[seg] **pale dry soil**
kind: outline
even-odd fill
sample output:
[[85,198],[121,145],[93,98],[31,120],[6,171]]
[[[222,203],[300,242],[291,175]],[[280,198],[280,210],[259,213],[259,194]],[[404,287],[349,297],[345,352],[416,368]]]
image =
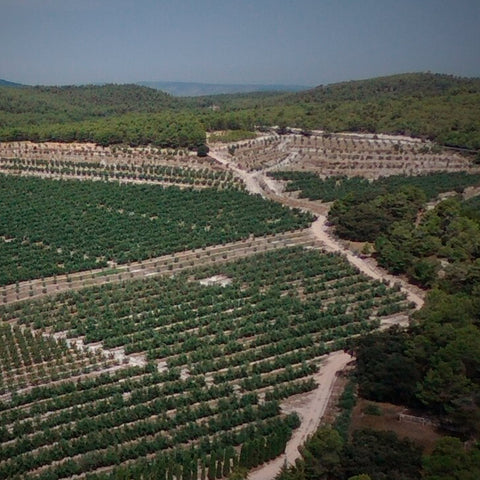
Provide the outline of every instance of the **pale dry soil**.
[[282,411],[286,413],[296,412],[299,416],[301,421],[301,425],[293,434],[286,447],[285,453],[271,461],[250,472],[248,476],[248,480],[269,480],[274,478],[285,464],[289,465],[293,465],[296,459],[300,457],[299,447],[316,431],[324,414],[333,389],[334,384],[338,373],[343,370],[351,359],[350,355],[342,351],[338,351],[327,356],[319,371],[314,377],[318,387],[313,391],[306,394],[297,395],[287,400],[282,406]]
[[[321,204],[303,199],[296,199],[284,194],[280,183],[267,176],[265,171],[248,172],[233,164],[227,154],[222,151],[210,151],[210,156],[231,170],[244,181],[248,191],[291,207],[299,208],[305,211],[309,211],[318,217],[312,224],[311,230],[316,239],[321,243],[326,251],[336,252],[341,254],[364,274],[376,280],[387,281],[389,285],[399,284],[409,300],[414,303],[417,309],[421,308],[424,302],[423,292],[403,279],[394,276],[379,267],[373,259],[365,259],[356,255],[331,234],[327,222],[328,208]],[[322,419],[331,396],[336,377],[346,366],[352,357],[348,354],[340,350],[329,355],[314,378],[318,385],[315,391],[293,397],[283,404],[282,408],[285,413],[297,412],[301,421],[301,425],[293,434],[286,447],[284,454],[250,472],[247,480],[272,480],[280,471],[285,464],[291,465],[301,456],[299,448],[317,429]],[[408,319],[405,315],[391,316],[383,323],[382,328],[397,324],[403,325],[408,324]]]
[[[317,217],[310,230],[311,234],[321,243],[325,250],[341,253],[361,271],[370,277],[380,280],[387,280],[389,284],[400,283],[408,297],[419,309],[423,304],[422,294],[406,281],[388,274],[369,259],[359,258],[332,235],[326,223],[328,208],[323,204],[302,199],[296,199],[284,194],[281,183],[269,178],[264,171],[248,172],[233,164],[227,153],[212,150],[209,156],[233,172],[236,176],[242,179],[250,193],[257,194],[288,206],[297,208],[314,213]],[[318,385],[314,391],[292,397],[282,404],[282,410],[286,413],[297,412],[301,420],[301,425],[293,434],[283,455],[251,472],[248,480],[269,480],[274,478],[285,463],[293,465],[300,454],[298,449],[318,427],[331,397],[334,384],[339,372],[343,371],[351,358],[349,354],[339,351],[326,356],[319,371],[314,377]],[[133,358],[125,355],[121,349],[104,353],[113,353],[118,362],[142,365],[145,361],[144,357]],[[404,315],[389,318],[388,324],[404,324],[407,319]],[[139,269],[141,276],[161,274],[156,268],[151,271],[143,266]],[[101,345],[90,345],[92,349],[102,348]],[[83,347],[80,339],[75,339],[78,346]],[[217,282],[223,279],[216,279],[205,279]],[[106,278],[101,278],[99,283],[104,283]],[[159,370],[163,369],[164,365],[159,365]],[[183,375],[189,375],[186,370]],[[64,285],[69,289],[70,285]]]

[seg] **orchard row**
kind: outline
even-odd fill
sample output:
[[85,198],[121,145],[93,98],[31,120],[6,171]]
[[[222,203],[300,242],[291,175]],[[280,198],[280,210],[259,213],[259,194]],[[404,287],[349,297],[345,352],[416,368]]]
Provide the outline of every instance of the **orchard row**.
[[149,185],[122,185],[100,182],[55,181],[29,177],[0,176],[0,202],[2,209],[0,220],[0,286],[34,278],[104,267],[111,262],[124,263],[157,257],[165,254],[234,241],[254,236],[283,232],[305,227],[311,222],[311,216],[236,190],[222,190],[206,189],[199,191]]
[[[118,371],[77,382],[66,381],[17,393],[0,404],[0,476],[49,479],[62,478],[89,472],[103,479],[105,469],[115,471],[114,475],[141,470],[152,474],[153,464],[158,478],[196,478],[195,474],[229,471],[237,462],[249,468],[281,453],[292,429],[298,425],[296,417],[285,417],[278,406],[280,400],[316,387],[312,378],[326,353],[346,346],[350,337],[377,327],[385,316],[410,310],[403,295],[381,283],[364,277],[340,256],[296,247],[281,249],[222,264],[202,267],[179,273],[173,278],[160,277],[106,285],[0,307],[0,318],[49,334],[62,331],[74,340],[80,338],[87,344],[101,341],[104,347],[123,348],[127,354],[147,355],[149,362],[145,367],[125,367]],[[226,280],[222,285],[214,283],[219,278]]]

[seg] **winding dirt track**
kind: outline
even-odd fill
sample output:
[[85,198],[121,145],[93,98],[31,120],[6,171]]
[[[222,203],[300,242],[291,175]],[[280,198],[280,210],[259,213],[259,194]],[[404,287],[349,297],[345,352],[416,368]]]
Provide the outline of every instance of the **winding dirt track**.
[[350,355],[341,351],[337,351],[329,355],[319,371],[314,378],[319,386],[316,389],[305,396],[305,400],[301,405],[293,407],[292,410],[297,412],[301,420],[301,424],[299,428],[295,430],[286,447],[285,453],[271,461],[250,472],[248,476],[248,480],[272,480],[280,471],[285,464],[290,465],[294,464],[296,459],[300,457],[299,447],[304,444],[308,437],[316,431],[324,414],[333,389],[337,373],[343,370],[351,359]]
[[317,203],[302,199],[296,199],[284,194],[278,182],[267,176],[263,171],[249,172],[242,170],[235,165],[220,152],[210,151],[209,156],[229,168],[244,181],[247,189],[250,193],[258,194],[287,206],[301,209],[312,213],[317,216],[317,220],[312,223],[311,230],[314,235],[324,246],[325,250],[340,253],[344,256],[362,272],[372,278],[379,280],[386,280],[390,285],[399,284],[409,300],[415,303],[417,310],[423,306],[424,300],[417,288],[401,278],[392,275],[377,265],[372,265],[364,259],[357,256],[351,251],[343,246],[329,231],[326,216],[327,208]]
[[[351,251],[343,246],[336,238],[331,235],[328,228],[326,214],[327,210],[324,206],[302,199],[296,199],[283,194],[280,184],[269,177],[263,171],[247,172],[232,164],[231,160],[223,153],[214,150],[209,152],[209,156],[229,168],[244,181],[247,189],[250,193],[259,194],[266,198],[276,201],[284,205],[308,211],[317,216],[317,220],[312,223],[311,230],[316,239],[320,241],[327,251],[337,252],[343,255],[362,272],[368,276],[381,281],[386,280],[390,285],[399,284],[409,300],[414,303],[417,309],[423,306],[424,300],[415,287],[404,280],[393,276],[376,265],[371,265],[364,259],[357,256]],[[318,386],[313,392],[299,396],[302,400],[289,411],[297,411],[301,421],[301,425],[294,433],[288,443],[284,454],[252,471],[248,475],[248,480],[273,480],[285,464],[292,465],[300,456],[299,448],[317,429],[323,416],[332,392],[333,385],[337,374],[345,368],[351,357],[346,353],[339,351],[331,354],[321,368],[318,374],[314,377]]]
[[[311,232],[327,251],[339,252],[343,255],[363,273],[378,280],[387,280],[390,284],[399,283],[409,299],[419,308],[423,305],[423,298],[416,292],[414,287],[403,280],[389,274],[375,265],[370,265],[366,260],[356,256],[330,234],[326,221],[326,207],[313,202],[293,198],[282,193],[281,185],[270,178],[263,172],[248,172],[233,164],[226,154],[212,150],[209,156],[231,170],[235,175],[243,180],[248,191],[288,206],[308,211],[317,216],[317,220],[311,225]],[[318,385],[315,390],[306,394],[299,395],[287,401],[282,407],[285,412],[297,412],[301,420],[301,425],[294,433],[288,443],[284,454],[254,470],[248,476],[249,480],[272,480],[279,472],[284,464],[294,464],[296,459],[300,457],[299,447],[317,430],[331,396],[334,383],[338,373],[343,370],[351,359],[350,355],[341,351],[337,351],[326,356],[321,368],[314,378]],[[143,263],[138,271],[141,276],[159,274],[158,267],[150,271]],[[122,273],[129,273],[133,275],[138,270],[124,271],[122,266],[122,271],[117,274],[119,282]],[[105,278],[98,278],[99,283],[105,282]],[[65,285],[65,289],[71,289],[72,285]],[[56,285],[51,287],[58,289]],[[48,284],[45,288],[50,289]],[[153,259],[157,261],[162,259]]]

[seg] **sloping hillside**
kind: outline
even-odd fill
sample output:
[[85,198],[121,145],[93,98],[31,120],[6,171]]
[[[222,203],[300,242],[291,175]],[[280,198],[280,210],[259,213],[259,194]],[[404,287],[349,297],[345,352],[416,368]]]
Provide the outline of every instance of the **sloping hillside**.
[[259,93],[251,95],[227,95],[197,99],[198,105],[215,104],[220,106],[221,116],[218,112],[207,116],[206,125],[211,128],[236,128],[231,116],[235,111],[235,120],[245,128],[249,121],[259,125],[272,125],[298,127],[305,129],[322,129],[333,132],[344,131],[399,134],[428,138],[446,145],[471,149],[480,149],[480,78],[463,78],[446,75],[426,73],[413,73],[321,86],[307,91],[290,94],[263,95]]
[[[72,142],[72,135],[64,136],[63,128],[45,131],[45,126],[108,118],[119,115],[145,113],[186,112],[187,117],[201,123],[206,130],[242,129],[251,130],[257,126],[299,127],[305,130],[318,129],[335,132],[343,131],[399,134],[428,138],[445,145],[475,150],[480,149],[480,80],[428,73],[413,73],[321,86],[304,92],[288,93],[257,92],[252,94],[220,95],[192,98],[177,98],[160,91],[136,85],[121,85],[48,87],[0,88],[0,140],[30,139],[53,139]],[[108,135],[114,144],[122,135],[115,126],[115,135]],[[130,126],[137,118],[125,118],[120,123]],[[74,135],[74,139],[81,139],[82,135]]]

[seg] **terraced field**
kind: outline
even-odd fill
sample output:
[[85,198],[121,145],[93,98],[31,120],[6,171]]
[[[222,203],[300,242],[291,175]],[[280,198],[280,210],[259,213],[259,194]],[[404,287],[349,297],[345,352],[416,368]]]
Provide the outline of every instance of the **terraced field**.
[[105,166],[102,163],[40,160],[10,159],[0,159],[0,173],[27,176],[36,176],[44,178],[89,180],[106,181],[124,183],[138,183],[199,189],[211,188],[222,189],[232,188],[243,189],[243,184],[229,172],[211,170],[207,168],[202,169],[184,168],[175,166],[153,165],[133,165],[125,164]]
[[[101,343],[107,349],[123,349],[126,355],[144,355],[149,362],[143,367],[125,367],[115,372],[77,382],[66,379],[61,383],[16,393],[0,404],[0,431],[2,438],[0,453],[0,476],[7,478],[18,475],[28,478],[64,478],[78,474],[94,473],[100,477],[110,470],[140,469],[158,475],[176,472],[210,470],[212,464],[229,469],[236,462],[251,467],[281,453],[292,429],[298,425],[298,418],[281,414],[278,401],[316,387],[311,379],[326,353],[342,348],[349,337],[376,328],[382,319],[410,308],[402,294],[360,274],[340,256],[301,247],[292,247],[259,254],[232,262],[186,270],[171,278],[159,277],[89,288],[2,307],[0,313],[3,321],[49,335],[65,333],[71,342],[80,341],[86,345]],[[140,464],[139,458],[157,460],[149,466]]]
[[293,171],[276,171],[268,173],[272,178],[286,182],[285,192],[299,192],[299,197],[314,200],[321,200],[325,202],[330,202],[350,196],[363,196],[367,198],[373,198],[382,194],[391,193],[407,186],[415,187],[423,191],[430,202],[435,199],[441,194],[447,192],[462,192],[466,189],[480,186],[480,174],[469,174],[465,172],[440,172],[423,175],[412,176],[398,175],[383,177],[373,181],[360,177],[328,177],[324,179],[311,172]]
[[[472,169],[471,161],[452,150],[444,150],[431,143],[398,136],[398,137],[346,134],[323,134],[318,132],[311,136],[293,134],[281,136],[271,135],[233,144],[234,148],[232,159],[240,168],[250,171],[263,170],[311,171],[323,176],[359,176],[369,178],[393,175],[415,175],[441,171],[452,172]],[[222,147],[224,152],[231,151],[232,145]]]
[[164,189],[153,185],[123,185],[101,182],[51,181],[36,178],[0,175],[0,202],[2,209],[0,220],[0,285],[7,285],[19,281],[103,267],[116,263],[123,263],[157,257],[161,255],[244,239],[251,235],[259,236],[293,230],[307,226],[311,221],[311,216],[236,190],[183,190],[173,187]]
[[158,149],[151,147],[102,147],[91,144],[64,144],[51,142],[36,144],[29,142],[0,143],[0,173],[58,179],[71,179],[105,181],[125,183],[142,183],[183,188],[203,189],[207,188],[224,189],[244,189],[243,183],[229,171],[207,157],[198,157],[195,152],[184,150]]
[[[0,339],[0,478],[52,479],[75,478],[152,478],[184,480],[226,477],[237,464],[250,470],[286,453],[294,460],[299,445],[320,420],[314,412],[320,398],[328,395],[327,376],[331,382],[350,357],[342,351],[352,337],[392,323],[404,322],[414,307],[398,285],[364,276],[354,265],[363,260],[322,250],[324,245],[345,253],[323,230],[323,216],[314,221],[312,202],[269,191],[269,177],[234,166],[239,158],[196,160],[186,169],[178,152],[122,151],[85,146],[33,146],[25,142],[5,147],[0,169],[9,175],[0,175],[0,199],[3,210],[0,219]],[[278,166],[293,159],[285,139],[276,138],[268,147]],[[300,417],[287,405],[292,399],[303,404]],[[241,190],[253,187],[261,195],[249,195]]]

